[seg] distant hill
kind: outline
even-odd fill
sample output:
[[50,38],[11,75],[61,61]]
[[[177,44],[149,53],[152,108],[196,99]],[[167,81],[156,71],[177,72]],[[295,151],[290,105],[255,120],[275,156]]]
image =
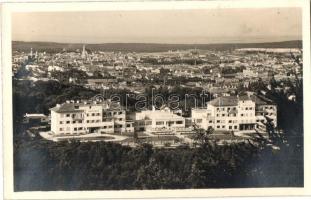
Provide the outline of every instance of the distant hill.
[[[86,48],[91,50],[110,51],[133,52],[161,52],[171,50],[183,50],[190,49],[215,50],[227,50],[239,48],[302,48],[302,40],[295,40],[293,41],[274,42],[262,43],[243,43],[211,44],[169,44],[147,43],[114,43],[92,44],[86,44]],[[58,52],[65,48],[68,50],[72,50],[81,49],[83,44],[62,43],[44,42],[30,42],[12,41],[12,49],[26,52],[33,48],[34,50],[52,52]]]

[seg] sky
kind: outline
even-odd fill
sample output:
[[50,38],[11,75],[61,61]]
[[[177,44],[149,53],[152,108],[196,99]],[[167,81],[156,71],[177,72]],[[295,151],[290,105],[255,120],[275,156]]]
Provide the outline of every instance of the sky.
[[12,40],[17,41],[42,41],[66,43],[167,43],[196,44],[219,43],[248,42],[269,42],[302,39],[302,14],[301,9],[297,8],[254,8],[252,9],[219,9],[189,10],[119,11],[73,12],[44,12],[22,13],[13,13],[12,18]]

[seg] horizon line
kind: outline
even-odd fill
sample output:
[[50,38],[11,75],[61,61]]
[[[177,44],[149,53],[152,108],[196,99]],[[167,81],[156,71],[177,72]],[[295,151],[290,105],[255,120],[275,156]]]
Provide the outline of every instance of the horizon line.
[[228,42],[224,42],[206,43],[167,43],[149,42],[108,42],[92,43],[74,42],[63,42],[45,41],[29,41],[17,40],[13,40],[10,42],[14,42],[33,43],[46,43],[65,44],[70,44],[74,45],[75,44],[88,45],[92,45],[111,44],[149,44],[168,45],[209,45],[228,44],[252,44],[269,43],[273,43],[292,42],[301,42],[304,40],[302,39],[294,39],[292,40],[271,41],[264,41],[260,42],[256,41],[252,42]]

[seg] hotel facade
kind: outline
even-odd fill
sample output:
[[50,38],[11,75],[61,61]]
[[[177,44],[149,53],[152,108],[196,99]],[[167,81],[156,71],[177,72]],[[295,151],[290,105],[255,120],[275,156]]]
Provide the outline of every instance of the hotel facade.
[[207,107],[198,109],[196,108],[191,110],[191,118],[184,118],[180,113],[172,111],[168,107],[164,107],[158,110],[154,108],[151,110],[146,110],[138,112],[133,112],[129,114],[118,104],[113,104],[109,101],[88,101],[80,102],[68,101],[62,104],[58,104],[53,108],[51,108],[51,130],[54,135],[78,135],[92,133],[117,133],[121,134],[125,133],[144,132],[155,134],[172,134],[189,131],[194,125],[205,130],[212,128],[217,131],[248,131],[258,129],[264,131],[266,120],[270,118],[275,128],[277,125],[277,106],[270,100],[264,97],[253,95],[245,95],[243,96],[227,96],[219,97],[207,103]]
[[134,131],[133,122],[126,120],[126,112],[122,109],[120,105],[112,104],[107,101],[87,101],[81,102],[67,101],[66,103],[55,105],[57,106],[51,109],[51,130],[53,134],[58,135],[77,135],[91,133],[117,133],[132,132]]
[[206,130],[209,128],[213,128],[214,130],[227,131],[246,131],[258,129],[264,129],[267,119],[271,119],[274,127],[277,127],[277,106],[270,100],[264,97],[253,95],[246,95],[242,96],[229,96],[219,97],[209,102],[208,103],[206,108],[202,109],[192,109],[192,122],[197,126]]

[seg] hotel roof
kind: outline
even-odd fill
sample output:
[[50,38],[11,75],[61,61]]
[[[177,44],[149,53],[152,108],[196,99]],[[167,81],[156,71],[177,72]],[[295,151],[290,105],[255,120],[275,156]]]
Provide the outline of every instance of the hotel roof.
[[236,96],[226,96],[222,97],[219,97],[209,102],[207,102],[211,105],[216,106],[214,107],[230,106],[237,106],[238,104],[238,100]]
[[254,102],[255,102],[256,105],[268,105],[275,104],[273,101],[265,97],[257,95],[253,95],[247,96],[249,95],[245,95],[241,96],[227,96],[219,97],[207,103],[216,107],[235,106],[237,106],[239,101],[245,101],[250,100]]
[[101,106],[107,110],[116,110],[121,109],[121,106],[118,104],[113,102],[101,101],[89,101],[75,102],[69,101],[62,104],[58,104],[54,107],[49,110],[54,111],[58,113],[68,113],[79,112],[83,112],[83,110],[79,108],[82,108],[80,107],[93,106]]

